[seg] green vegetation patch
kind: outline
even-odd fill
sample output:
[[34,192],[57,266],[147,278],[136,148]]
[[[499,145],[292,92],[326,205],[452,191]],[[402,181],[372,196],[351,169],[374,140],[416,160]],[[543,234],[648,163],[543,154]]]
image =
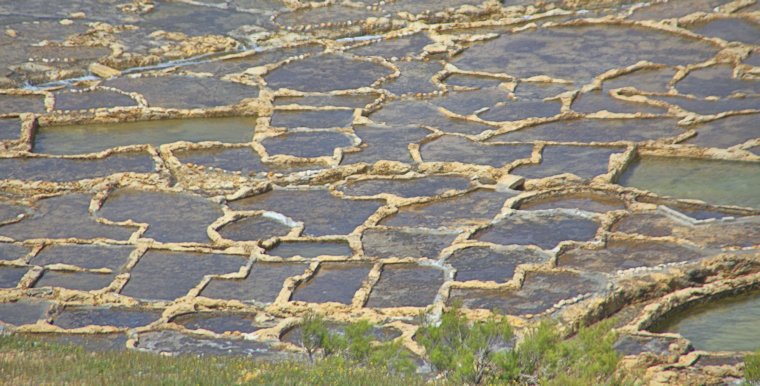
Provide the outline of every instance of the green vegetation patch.
[[[613,320],[608,320],[587,328],[581,328],[575,336],[566,340],[555,322],[545,320],[526,332],[519,343],[506,319],[496,316],[484,321],[470,322],[461,313],[457,307],[443,313],[439,323],[422,325],[414,338],[426,349],[426,359],[436,371],[427,378],[415,373],[417,366],[414,355],[403,346],[400,339],[380,343],[373,334],[374,326],[366,320],[347,325],[342,332],[331,330],[322,317],[315,314],[307,315],[302,322],[300,343],[307,353],[306,359],[277,363],[263,363],[249,357],[223,357],[186,355],[170,357],[130,350],[111,352],[88,352],[77,346],[35,341],[33,337],[10,335],[0,336],[0,378],[4,384],[110,384],[118,385],[175,384],[227,385],[234,384],[279,385],[421,385],[425,384],[586,385],[617,385],[630,383],[616,373],[619,356],[612,347],[617,335],[612,331]],[[760,353],[747,357],[747,380],[760,379]]]

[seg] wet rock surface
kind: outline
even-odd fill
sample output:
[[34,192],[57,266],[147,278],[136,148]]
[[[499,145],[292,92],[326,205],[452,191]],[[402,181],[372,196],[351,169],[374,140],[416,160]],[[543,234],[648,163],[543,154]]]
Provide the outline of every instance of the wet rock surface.
[[379,279],[368,299],[367,306],[380,308],[399,307],[423,307],[433,303],[439,288],[443,283],[443,271],[437,268],[406,264],[384,265]]
[[[309,307],[337,326],[360,317],[397,331],[382,339],[399,339],[414,353],[420,349],[411,338],[418,314],[461,302],[467,315],[479,319],[496,310],[508,315],[518,330],[547,315],[573,326],[615,314],[626,314],[617,348],[651,380],[673,384],[722,383],[709,369],[740,366],[733,351],[759,348],[732,345],[731,337],[708,343],[701,338],[717,324],[729,331],[748,330],[724,315],[753,316],[754,303],[714,314],[692,306],[717,299],[744,299],[760,282],[760,201],[760,56],[757,2],[718,0],[597,3],[562,1],[393,1],[389,2],[191,1],[112,3],[32,0],[0,3],[0,319],[4,328],[53,340],[79,343],[91,350],[136,349],[176,354],[247,355],[266,360],[297,357],[297,325]],[[671,329],[645,331],[682,312],[686,316]]]
[[292,300],[317,303],[334,302],[346,304],[351,304],[356,292],[367,278],[372,266],[367,264],[337,263],[323,263],[312,277],[307,281],[298,286],[293,294]]
[[536,314],[544,313],[557,306],[559,302],[573,299],[604,290],[604,282],[597,277],[587,277],[574,273],[558,272],[560,273],[530,273],[526,275],[525,282],[519,290],[511,290],[503,291],[475,289],[471,290],[461,289],[453,289],[450,298],[451,302],[460,301],[466,307],[474,309],[487,309],[515,315]]
[[111,308],[73,308],[64,310],[53,318],[53,324],[64,329],[75,329],[93,325],[106,326],[113,326],[119,328],[133,328],[145,326],[159,319],[160,313],[142,310]]
[[303,275],[307,265],[300,263],[278,263],[256,262],[251,268],[245,278],[223,279],[212,279],[201,293],[202,296],[220,299],[232,299],[251,302],[270,303],[275,301],[283,288],[283,283],[287,278]]
[[512,279],[518,266],[525,264],[538,264],[545,263],[549,256],[531,249],[519,249],[495,250],[489,247],[470,247],[456,251],[446,258],[446,262],[456,269],[455,280],[460,281],[468,281],[473,280],[484,281],[505,282]]
[[504,245],[534,245],[544,249],[552,249],[563,241],[589,241],[595,237],[599,224],[592,219],[565,215],[543,216],[521,215],[509,216],[475,234],[474,238],[481,241]]
[[197,313],[180,315],[172,320],[173,323],[179,324],[188,329],[193,330],[205,330],[220,334],[237,332],[244,333],[251,333],[256,331],[263,327],[255,321],[255,315],[239,314],[222,314],[209,312],[207,313]]

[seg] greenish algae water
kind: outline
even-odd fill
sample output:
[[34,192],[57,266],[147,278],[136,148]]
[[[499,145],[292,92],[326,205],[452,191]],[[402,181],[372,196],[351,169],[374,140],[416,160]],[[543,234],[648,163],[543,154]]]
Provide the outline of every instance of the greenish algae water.
[[226,143],[243,143],[252,141],[255,124],[255,117],[227,117],[219,118],[174,119],[130,122],[125,123],[85,124],[40,127],[36,133],[33,150],[37,153],[56,154],[83,154],[97,152],[119,146],[142,144],[160,145],[180,141],[198,142],[207,141],[218,141]]
[[754,162],[707,160],[688,158],[660,157],[643,157],[631,165],[620,178],[618,184],[625,186],[629,186],[651,191],[657,194],[686,199],[698,199],[711,204],[760,208],[760,163]]
[[721,299],[690,307],[673,315],[651,329],[657,332],[673,332],[678,333],[690,340],[695,349],[709,351],[754,351],[760,349],[760,290],[734,297]]

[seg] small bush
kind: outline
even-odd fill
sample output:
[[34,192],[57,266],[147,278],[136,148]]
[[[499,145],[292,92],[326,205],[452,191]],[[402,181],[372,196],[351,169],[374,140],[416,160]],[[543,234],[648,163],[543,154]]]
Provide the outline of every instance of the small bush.
[[301,326],[301,345],[306,350],[309,360],[313,363],[315,358],[315,354],[321,349],[328,345],[329,332],[323,318],[319,315],[310,312],[304,319]]
[[448,378],[457,383],[479,384],[491,371],[498,360],[498,348],[504,345],[512,339],[513,335],[511,328],[505,320],[499,320],[492,318],[484,322],[468,323],[467,319],[460,313],[458,307],[442,314],[441,324],[434,326],[430,325],[420,328],[417,333],[417,341],[425,347],[430,362],[437,370],[445,372]]
[[400,341],[380,343],[376,341],[373,333],[374,325],[364,320],[347,325],[343,334],[330,331],[322,317],[314,314],[309,314],[303,320],[301,342],[307,353],[311,362],[314,363],[317,353],[321,353],[323,358],[328,358],[332,361],[342,360],[349,364],[383,368],[386,368],[389,374],[412,374],[416,368],[409,352]]
[[512,337],[512,330],[505,320],[490,319],[484,322],[468,323],[456,307],[442,314],[441,323],[437,326],[425,326],[418,331],[417,340],[426,348],[428,360],[436,369],[445,373],[448,379],[457,384],[499,383],[512,384],[573,385],[591,385],[618,384],[624,381],[613,376],[620,358],[613,348],[616,336],[612,331],[612,319],[587,328],[582,327],[572,339],[565,339],[556,323],[548,320],[541,321],[537,326],[526,333],[522,342],[513,350],[500,350]]
[[745,356],[744,371],[745,378],[748,382],[760,384],[760,350],[752,354]]

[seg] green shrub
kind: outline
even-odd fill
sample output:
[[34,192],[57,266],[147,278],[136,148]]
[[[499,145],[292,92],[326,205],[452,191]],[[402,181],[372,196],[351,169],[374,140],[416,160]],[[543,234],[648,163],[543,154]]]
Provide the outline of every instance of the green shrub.
[[330,331],[322,317],[314,314],[309,314],[304,319],[302,326],[301,344],[305,348],[311,362],[314,363],[316,353],[321,353],[322,357],[335,361],[339,358],[350,364],[386,368],[390,374],[412,374],[416,368],[410,353],[400,341],[380,343],[376,341],[373,332],[374,326],[369,322],[364,320],[353,323],[347,325],[343,334]]
[[749,382],[756,383],[760,383],[760,350],[752,354],[745,356],[744,371],[745,379]]
[[373,338],[372,334],[373,330],[373,325],[364,319],[355,323],[349,324],[345,329],[345,337],[347,342],[346,347],[347,352],[346,353],[349,358],[361,362],[366,362],[369,358],[373,349],[372,344]]
[[[527,332],[522,342],[512,354],[514,358],[505,362],[500,378],[507,380],[550,385],[596,385],[618,383],[619,379],[612,379],[620,357],[613,348],[617,336],[611,331],[614,320],[604,321],[590,327],[581,327],[575,336],[569,339],[564,339],[556,323],[545,319],[534,328]],[[519,374],[516,378],[515,373]]]
[[448,379],[457,384],[500,383],[510,384],[589,385],[620,384],[623,380],[613,377],[620,357],[612,347],[617,337],[612,331],[613,320],[608,320],[587,328],[583,326],[574,337],[566,340],[555,322],[545,319],[527,332],[518,346],[513,350],[498,350],[499,345],[512,339],[512,330],[506,321],[493,318],[483,322],[469,323],[455,307],[443,314],[439,326],[423,326],[417,333],[417,341],[426,348],[428,361],[439,371],[444,372]]
[[313,363],[315,358],[315,354],[321,349],[328,345],[329,332],[323,318],[319,315],[310,312],[308,315],[304,317],[301,327],[301,339],[300,344],[306,350],[309,360]]
[[512,329],[506,321],[493,318],[483,322],[469,323],[456,307],[443,314],[439,326],[427,325],[420,328],[417,333],[417,341],[425,347],[430,362],[437,370],[445,372],[448,378],[457,383],[479,384],[488,374],[489,375],[499,359],[498,347],[511,340],[513,336]]

